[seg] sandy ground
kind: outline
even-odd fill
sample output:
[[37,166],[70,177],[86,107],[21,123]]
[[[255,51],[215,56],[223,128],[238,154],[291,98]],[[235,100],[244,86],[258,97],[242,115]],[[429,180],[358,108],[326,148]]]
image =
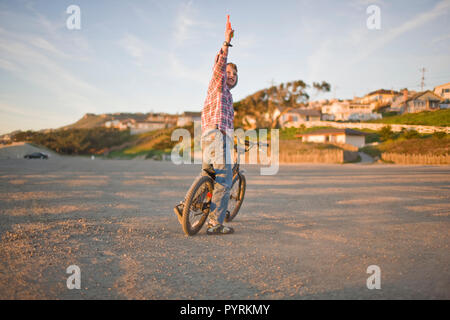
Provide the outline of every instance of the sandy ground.
[[[140,160],[92,160],[84,158],[59,157],[46,160],[0,160],[0,299],[407,299],[450,299],[450,252],[449,248],[450,206],[450,166],[407,166],[368,164],[324,165],[284,165],[275,176],[261,176],[258,167],[247,167],[247,192],[241,212],[231,224],[236,230],[236,234],[225,236],[207,236],[204,229],[194,237],[185,236],[171,208],[182,198],[201,168],[197,165],[176,166],[171,163]],[[381,290],[369,290],[366,285],[367,267],[375,264],[381,268]],[[68,290],[66,268],[75,264],[81,269],[81,290]]]

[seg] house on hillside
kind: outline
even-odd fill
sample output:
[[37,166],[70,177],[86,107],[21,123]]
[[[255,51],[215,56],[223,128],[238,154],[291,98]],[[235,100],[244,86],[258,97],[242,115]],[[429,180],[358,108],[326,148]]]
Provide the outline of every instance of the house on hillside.
[[441,97],[442,101],[440,105],[441,110],[442,109],[446,109],[450,108],[450,82],[445,84],[435,87],[433,91],[433,92],[440,97]]
[[[298,127],[307,122],[316,121],[321,121],[321,113],[319,110],[315,109],[296,108],[288,111],[279,117],[279,121],[281,128],[290,127]],[[273,121],[279,116],[281,112],[285,109],[279,106],[275,111],[273,115]]]
[[184,112],[182,115],[178,116],[177,123],[176,121],[176,126],[180,126],[179,127],[188,125],[194,122],[195,121],[201,121],[201,112],[192,112],[186,111],[188,112]]
[[9,134],[5,134],[0,137],[0,143],[3,144],[7,144],[11,143],[12,139],[11,140],[11,135]]
[[125,119],[120,121],[118,125],[118,128],[121,130],[126,130],[135,126],[137,120],[129,118],[131,119]]
[[167,128],[169,126],[163,121],[136,121],[132,127],[130,128],[130,132],[133,136],[135,134],[139,134],[151,131]]
[[396,96],[389,107],[386,111],[391,112],[395,112],[401,114],[404,110],[403,106],[407,100],[417,94],[417,92],[415,91],[411,91],[407,89],[403,89],[405,90],[402,90],[401,95]]
[[165,120],[166,116],[165,114],[159,113],[154,113],[152,112],[148,114],[146,118],[147,121],[157,121],[161,122]]
[[331,104],[322,107],[322,120],[327,121],[363,121],[375,119],[379,119],[382,117],[381,114],[375,113],[373,111],[373,106],[370,104],[355,103],[351,100],[346,100],[344,101],[336,101]]
[[398,92],[393,90],[380,89],[369,93],[362,98],[360,99],[360,103],[365,104],[372,104],[376,103],[381,104],[388,104],[392,102],[395,97],[402,94]]
[[367,134],[363,132],[351,129],[346,128],[341,129],[337,128],[329,128],[325,129],[320,129],[307,133],[296,135],[301,138],[302,142],[326,143],[341,144],[347,144],[352,145],[359,148],[365,146],[365,137]]
[[105,127],[108,128],[117,128],[119,126],[120,122],[119,120],[112,120],[110,121],[106,121],[104,124]]
[[130,119],[118,120],[118,119],[107,121],[103,125],[107,128],[116,128],[120,130],[125,130],[131,128],[135,125],[136,120],[129,118]]
[[436,87],[435,87],[433,91],[435,94],[439,96],[446,101],[450,101],[450,82]]
[[440,104],[443,100],[437,95],[428,89],[427,91],[417,93],[403,102],[401,106],[401,113],[415,113],[425,111],[431,111],[440,109]]
[[176,126],[178,117],[175,115],[164,113],[149,113],[147,116],[146,121],[157,123],[155,122],[163,122],[166,124],[166,128],[168,128]]

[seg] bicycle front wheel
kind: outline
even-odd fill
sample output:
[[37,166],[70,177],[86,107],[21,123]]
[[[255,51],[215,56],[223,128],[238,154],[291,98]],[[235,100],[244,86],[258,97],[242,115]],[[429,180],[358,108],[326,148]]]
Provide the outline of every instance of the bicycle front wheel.
[[210,210],[209,206],[211,201],[213,190],[213,181],[211,177],[207,176],[200,176],[192,185],[187,194],[184,203],[182,222],[182,228],[186,235],[194,235],[199,232],[205,222]]
[[246,189],[246,180],[244,175],[239,173],[236,181],[232,187],[230,191],[230,198],[228,204],[229,217],[228,217],[226,221],[229,222],[233,220],[235,218],[239,211],[243,201]]

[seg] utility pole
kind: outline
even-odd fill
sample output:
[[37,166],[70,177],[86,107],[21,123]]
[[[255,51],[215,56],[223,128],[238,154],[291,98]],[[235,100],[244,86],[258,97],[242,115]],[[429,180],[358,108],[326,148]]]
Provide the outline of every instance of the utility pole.
[[425,73],[426,69],[423,67],[421,70],[422,74],[421,83],[421,91],[423,91],[425,83],[424,80],[425,82]]

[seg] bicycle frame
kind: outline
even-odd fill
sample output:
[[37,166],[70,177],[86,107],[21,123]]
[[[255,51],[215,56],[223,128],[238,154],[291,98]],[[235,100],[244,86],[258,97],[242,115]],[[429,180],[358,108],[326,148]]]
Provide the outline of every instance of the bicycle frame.
[[[233,146],[236,152],[236,160],[233,166],[232,171],[232,183],[231,188],[233,187],[236,182],[238,178],[238,174],[240,173],[244,173],[247,171],[244,169],[240,169],[240,156],[245,154],[245,152],[248,152],[252,147],[256,145],[260,145],[260,143],[254,143],[247,140],[245,140],[244,143],[244,148],[241,147],[237,145]],[[215,179],[215,172],[211,171],[208,170],[210,169],[203,169],[209,174],[214,181]]]

